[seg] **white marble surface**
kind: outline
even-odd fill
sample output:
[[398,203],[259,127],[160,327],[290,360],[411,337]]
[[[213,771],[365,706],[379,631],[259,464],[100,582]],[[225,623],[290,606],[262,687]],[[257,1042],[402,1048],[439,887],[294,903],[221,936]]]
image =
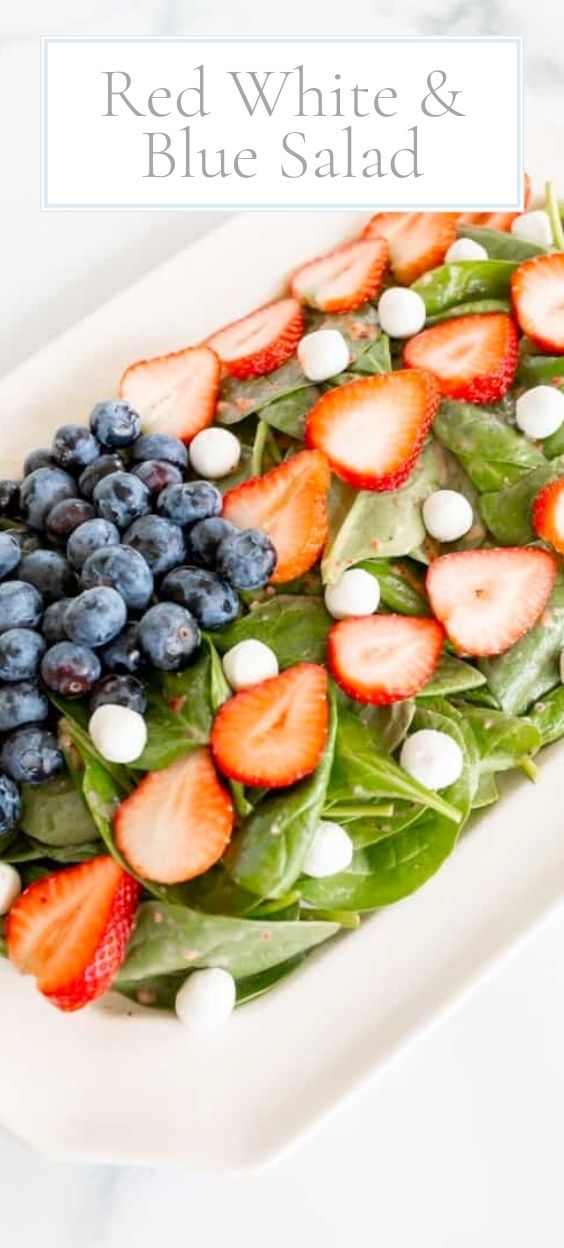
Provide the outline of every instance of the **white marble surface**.
[[[333,1115],[298,1151],[261,1174],[216,1177],[172,1172],[57,1165],[31,1155],[0,1131],[0,1179],[3,1240],[25,1248],[114,1248],[180,1240],[206,1248],[284,1247],[290,1241],[332,1248],[357,1241],[382,1243],[387,1248],[493,1248],[506,1243],[515,1248],[559,1248],[563,1241],[562,1161],[564,1141],[564,911],[554,917],[449,1020],[401,1058],[385,1075]],[[123,285],[213,223],[209,214],[39,214],[37,147],[38,34],[293,33],[327,33],[420,34],[524,33],[531,106],[542,116],[556,116],[564,87],[564,11],[548,0],[530,6],[519,0],[406,0],[399,11],[381,0],[357,0],[353,16],[334,0],[288,0],[276,10],[256,0],[216,0],[214,7],[197,0],[150,0],[146,4],[115,0],[79,5],[73,0],[29,0],[0,10],[0,121],[4,172],[0,190],[0,371],[4,371]],[[22,102],[18,133],[9,124],[15,96]],[[30,1036],[30,1062],[37,1038]]]

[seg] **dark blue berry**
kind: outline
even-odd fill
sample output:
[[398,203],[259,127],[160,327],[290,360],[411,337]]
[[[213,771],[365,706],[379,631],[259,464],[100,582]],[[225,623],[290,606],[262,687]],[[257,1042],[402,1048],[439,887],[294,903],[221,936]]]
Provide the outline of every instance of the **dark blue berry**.
[[126,401],[117,399],[111,399],[97,403],[90,415],[90,428],[93,434],[104,447],[115,448],[128,446],[138,438],[140,431],[140,417]]
[[99,515],[115,524],[121,529],[125,529],[136,519],[150,511],[150,494],[146,486],[134,475],[126,472],[119,472],[106,477],[96,485],[94,492],[94,502]]
[[81,697],[90,692],[100,677],[101,665],[97,655],[89,647],[68,641],[62,641],[51,647],[44,655],[41,666],[41,676],[46,686],[53,692],[67,698]]
[[24,681],[0,688],[0,732],[7,732],[30,723],[41,722],[46,719],[49,711],[49,704],[46,696],[39,686],[35,681]]
[[276,550],[270,539],[257,529],[239,530],[223,539],[219,544],[216,553],[216,570],[222,576],[235,588],[241,590],[249,590],[261,588],[266,585],[276,565]]
[[211,630],[220,628],[230,623],[237,617],[239,610],[239,600],[236,592],[228,583],[212,572],[198,567],[180,567],[170,572],[164,579],[161,589],[162,597],[183,605],[194,616],[201,628]]
[[39,549],[23,556],[18,569],[18,578],[34,586],[42,595],[46,603],[53,602],[68,594],[74,587],[74,579],[71,567],[66,558],[57,551]]
[[68,605],[72,602],[72,598],[63,598],[51,604],[46,608],[41,625],[41,631],[48,645],[52,645],[57,642],[66,640],[66,631],[64,627],[64,618],[66,611]]
[[178,484],[182,482],[183,478],[181,470],[175,465],[160,460],[146,460],[133,467],[132,471],[134,475],[146,485],[154,498],[161,493],[163,489],[173,484]]
[[185,445],[178,439],[170,435],[162,433],[154,433],[140,436],[132,446],[132,457],[135,463],[148,460],[165,461],[185,470],[188,463],[188,454]]
[[199,646],[200,640],[200,633],[197,623],[187,610],[181,606],[173,603],[159,603],[149,609],[142,618],[139,625],[139,641],[142,650],[152,665],[161,670],[174,671],[186,666]]
[[219,517],[212,518],[200,521],[190,530],[188,546],[190,561],[206,568],[214,568],[217,548],[222,539],[237,531],[235,526],[230,522]]
[[123,471],[124,467],[124,462],[121,456],[116,453],[103,455],[84,470],[78,480],[78,486],[81,494],[86,500],[91,501],[95,487],[103,478],[116,472]]
[[0,583],[0,634],[12,628],[35,628],[40,622],[43,611],[43,600],[41,595],[35,587],[29,583],[17,580]]
[[0,517],[14,518],[19,514],[20,504],[20,482],[8,479],[0,479]]
[[66,551],[69,561],[76,570],[80,570],[90,555],[95,552],[107,548],[118,546],[120,542],[119,530],[110,521],[97,517],[87,521],[74,530],[68,539]]
[[136,520],[126,531],[123,538],[125,546],[130,547],[143,556],[155,576],[160,576],[183,561],[186,555],[186,546],[183,533],[179,526],[161,516],[150,515]]
[[105,669],[111,672],[127,674],[134,674],[143,668],[145,661],[139,645],[139,631],[137,623],[130,623],[117,637],[99,652]]
[[145,610],[153,594],[153,575],[146,561],[137,551],[121,546],[112,546],[91,554],[83,566],[81,574],[81,583],[86,590],[99,586],[110,586],[120,594],[128,608],[134,611]]
[[53,458],[58,465],[71,473],[78,474],[101,456],[100,444],[89,430],[76,424],[70,424],[61,427],[56,431],[52,445],[52,452]]
[[30,629],[22,628],[14,628],[8,630],[0,635],[0,680],[7,682],[16,682],[33,678],[37,675],[42,655],[45,649],[45,641],[40,634]]
[[60,467],[42,467],[35,470],[23,480],[20,490],[21,512],[31,528],[39,531],[43,529],[47,516],[54,506],[61,501],[76,496],[77,488],[73,478]]
[[117,636],[126,623],[127,611],[123,597],[112,587],[101,586],[85,590],[70,602],[65,614],[65,627],[67,635],[72,641],[93,648],[104,645]]
[[38,784],[53,778],[63,768],[63,755],[53,734],[43,729],[35,727],[22,728],[7,738],[2,749],[0,764],[4,771],[16,782],[28,784]]
[[39,448],[30,452],[24,461],[23,470],[23,475],[27,476],[39,468],[54,466],[54,461],[52,453],[49,448]]
[[141,682],[131,675],[110,675],[103,678],[93,690],[89,703],[89,708],[92,713],[101,705],[110,704],[124,706],[141,714],[145,713],[147,702],[145,691]]
[[0,533],[0,579],[10,574],[19,563],[21,556],[20,546],[16,539],[9,533],[5,531]]
[[41,544],[39,536],[25,529],[16,527],[4,530],[4,532],[9,534],[18,544],[22,555],[29,553],[32,551],[40,548]]
[[0,772],[0,836],[4,836],[9,833],[17,826],[21,813],[21,798],[17,786],[12,778]]
[[95,507],[84,499],[75,498],[61,501],[48,514],[45,525],[48,536],[55,541],[66,541],[72,532],[82,524],[95,517]]
[[215,486],[207,482],[198,481],[189,483],[168,486],[157,498],[157,509],[159,513],[182,527],[190,526],[199,521],[221,513],[223,502],[221,493]]

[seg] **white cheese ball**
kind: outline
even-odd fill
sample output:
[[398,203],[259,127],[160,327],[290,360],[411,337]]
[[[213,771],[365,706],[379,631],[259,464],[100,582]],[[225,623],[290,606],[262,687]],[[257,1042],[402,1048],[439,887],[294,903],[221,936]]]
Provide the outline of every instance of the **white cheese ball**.
[[344,572],[335,584],[326,587],[324,597],[327,610],[332,617],[339,620],[351,617],[366,616],[372,615],[377,611],[380,600],[380,588],[377,578],[362,568],[351,568]]
[[546,211],[540,209],[527,212],[515,218],[511,224],[511,233],[523,240],[542,247],[552,247],[552,231],[549,217]]
[[147,730],[145,721],[142,715],[132,709],[116,704],[103,704],[96,709],[89,720],[88,729],[90,737],[98,751],[107,761],[116,763],[125,764],[135,761],[143,752],[147,739]]
[[22,890],[22,882],[19,873],[13,865],[5,862],[0,862],[0,915],[6,915]]
[[409,775],[430,790],[441,790],[455,783],[462,774],[464,762],[462,751],[456,741],[448,734],[432,729],[424,729],[414,733],[405,740],[400,753],[400,764]]
[[519,428],[529,437],[533,439],[544,439],[558,430],[564,420],[564,393],[554,386],[542,384],[534,387],[521,395],[516,402],[516,421]]
[[346,369],[350,361],[350,353],[348,345],[344,337],[340,331],[335,329],[322,329],[305,335],[298,344],[297,353],[300,365],[306,377],[311,381],[318,382],[331,378]]
[[226,970],[219,968],[208,968],[192,972],[179,989],[175,1001],[175,1010],[178,1018],[185,1026],[194,1031],[207,1032],[220,1028],[227,1020],[232,1013],[236,1003],[236,985],[233,976]]
[[459,238],[454,241],[446,252],[445,261],[447,263],[462,261],[487,260],[488,256],[487,250],[480,243],[468,238]]
[[392,287],[383,292],[378,305],[378,312],[381,329],[392,338],[408,338],[420,332],[424,328],[426,317],[426,306],[421,296],[416,291],[402,287]]
[[275,653],[269,646],[257,639],[248,639],[238,643],[226,652],[223,658],[223,668],[225,676],[231,688],[237,691],[249,688],[263,681],[278,675],[279,671],[278,661]]
[[193,439],[189,447],[189,457],[192,468],[201,477],[213,480],[222,478],[233,472],[239,464],[241,455],[241,446],[237,437],[229,430],[218,427],[212,427],[200,431]]
[[429,495],[423,504],[422,513],[424,523],[428,534],[439,542],[452,542],[459,539],[469,532],[473,524],[473,508],[465,496],[457,491],[445,489],[436,491]]
[[318,827],[312,844],[309,850],[302,869],[305,874],[314,878],[324,878],[344,871],[350,866],[353,855],[353,842],[344,828],[340,825],[331,821],[321,821]]

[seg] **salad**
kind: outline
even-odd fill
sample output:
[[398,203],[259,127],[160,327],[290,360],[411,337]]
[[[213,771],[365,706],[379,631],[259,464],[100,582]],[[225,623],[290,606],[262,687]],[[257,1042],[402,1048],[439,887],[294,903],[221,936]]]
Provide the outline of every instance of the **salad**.
[[549,183],[545,207],[521,214],[383,213],[372,217],[360,237],[300,267],[281,298],[212,334],[206,342],[127,366],[113,398],[96,403],[87,425],[62,425],[49,448],[30,452],[21,479],[0,481],[0,950],[61,1011],[81,1008],[111,988],[143,1006],[172,1010],[193,1029],[217,1027],[236,1006],[276,987],[320,945],[358,926],[363,916],[410,895],[440,868],[473,815],[503,797],[503,773],[517,769],[534,782],[541,750],[564,735],[564,239],[560,208]]

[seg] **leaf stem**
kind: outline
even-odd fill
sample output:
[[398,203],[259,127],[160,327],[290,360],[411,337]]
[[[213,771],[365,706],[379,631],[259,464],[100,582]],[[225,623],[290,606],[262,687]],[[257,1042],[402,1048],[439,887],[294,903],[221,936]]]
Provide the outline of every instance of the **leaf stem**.
[[529,755],[519,760],[519,766],[527,777],[534,783],[538,781],[540,774],[540,769]]
[[300,912],[300,919],[307,921],[322,921],[338,923],[341,927],[356,931],[360,924],[360,917],[358,913],[354,911],[333,910],[331,909],[327,910],[306,907]]
[[554,247],[560,251],[564,251],[564,229],[554,185],[553,181],[547,181],[545,193],[546,199],[546,209],[549,217],[551,228]]
[[394,808],[393,803],[337,803],[324,809],[323,813],[323,817],[334,819],[343,818],[388,818],[392,816],[394,812]]
[[251,460],[251,476],[260,476],[262,469],[262,460],[266,442],[269,431],[269,427],[266,422],[259,420],[253,445]]

